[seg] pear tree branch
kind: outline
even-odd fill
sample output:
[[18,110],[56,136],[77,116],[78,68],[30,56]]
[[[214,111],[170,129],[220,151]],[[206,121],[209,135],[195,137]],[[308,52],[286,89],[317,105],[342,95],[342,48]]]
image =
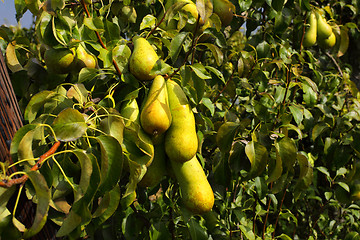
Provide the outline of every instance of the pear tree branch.
[[[38,162],[29,170],[32,171],[36,171],[41,168],[43,162],[50,156],[55,153],[58,148],[60,145],[60,141],[58,141],[54,143],[54,144],[48,151],[39,157]],[[10,188],[11,186],[19,184],[24,185],[28,178],[28,175],[25,174],[19,178],[12,179],[8,180],[9,179],[4,179],[1,181],[0,182],[0,187]]]

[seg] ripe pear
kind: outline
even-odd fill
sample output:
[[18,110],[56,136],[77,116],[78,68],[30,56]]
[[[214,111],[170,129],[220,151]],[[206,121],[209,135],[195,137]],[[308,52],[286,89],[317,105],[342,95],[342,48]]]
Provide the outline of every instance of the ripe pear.
[[336,42],[336,37],[334,33],[332,32],[330,36],[328,38],[324,39],[319,39],[319,45],[324,48],[326,48],[324,49],[330,48],[334,46]]
[[309,17],[309,23],[310,27],[306,30],[305,36],[304,34],[303,45],[305,47],[309,47],[313,46],[316,42],[317,38],[317,25],[316,14],[313,12],[312,11]]
[[228,26],[231,22],[232,21],[234,12],[236,9],[233,3],[232,3],[228,0],[213,0],[213,12],[217,14],[219,17],[221,21],[223,27],[224,27]]
[[165,137],[165,150],[167,155],[171,160],[180,162],[184,162],[188,161],[193,158],[197,151],[198,147],[198,141],[196,132],[195,121],[194,115],[192,111],[189,103],[185,94],[182,89],[175,81],[171,80],[167,80],[167,86],[170,110],[172,117],[172,122],[170,127],[167,131]]
[[209,211],[212,209],[214,202],[214,194],[205,174],[196,156],[194,156],[191,160],[183,163],[180,163],[176,161],[170,160],[173,171],[179,184],[182,200],[186,207],[188,209],[195,214],[201,214]]
[[79,70],[85,67],[88,68],[94,68],[97,66],[97,62],[95,57],[87,52],[84,47],[80,44],[76,50],[76,66],[78,70]]
[[146,173],[138,184],[139,186],[146,187],[153,187],[155,186],[163,179],[167,172],[166,161],[166,156],[163,142],[154,146],[154,156],[153,160],[151,164],[147,169]]
[[64,74],[69,73],[72,68],[74,61],[75,57],[72,51],[64,48],[56,49],[51,48],[47,50],[46,49],[44,57],[45,63],[49,70],[55,73],[60,74]]
[[157,75],[154,79],[149,91],[148,95],[143,108],[141,112],[140,119],[141,124],[144,131],[153,136],[161,135],[163,133],[170,127],[171,121],[171,115],[168,100],[168,96],[165,79],[161,75]]
[[151,80],[155,78],[156,74],[151,73],[151,71],[154,66],[156,62],[159,58],[157,54],[153,48],[147,40],[141,37],[139,37],[134,40],[134,49],[130,58],[129,65],[130,72],[138,79],[144,81],[146,81]]
[[330,26],[319,12],[316,12],[317,24],[317,35],[319,39],[324,39],[328,38],[331,34],[332,33],[332,29],[331,26]]

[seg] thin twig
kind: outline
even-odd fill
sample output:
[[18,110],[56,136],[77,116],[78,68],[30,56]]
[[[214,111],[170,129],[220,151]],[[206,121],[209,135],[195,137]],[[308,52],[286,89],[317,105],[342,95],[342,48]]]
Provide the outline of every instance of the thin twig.
[[327,56],[331,59],[337,68],[339,72],[341,77],[343,77],[343,73],[340,67],[335,59],[331,54],[326,51],[324,51]]
[[[94,31],[97,37],[99,42],[103,49],[104,48],[106,51],[107,49],[104,43],[101,38],[100,33],[98,31]],[[85,11],[87,17],[90,18],[91,16],[89,11],[88,10],[87,6],[84,1],[85,0],[81,0],[81,3]],[[112,61],[115,68],[119,76],[121,76],[121,74],[122,74],[120,69],[118,65],[114,59]]]
[[273,240],[275,237],[276,229],[278,222],[282,209],[283,203],[285,198],[286,192],[288,188],[288,185],[287,185],[284,191],[284,192],[279,208],[279,213],[276,219],[274,226],[274,230],[272,238]]
[[[54,144],[46,153],[40,156],[38,162],[29,170],[32,171],[37,171],[42,165],[43,161],[56,152],[56,151],[60,145],[60,141],[58,141],[54,143]],[[4,180],[0,181],[0,187],[4,187],[9,188],[16,184],[19,184],[24,185],[24,184],[27,180],[29,178],[28,175],[23,175],[22,177],[8,180],[6,179],[2,179]]]
[[[269,211],[270,211],[271,201],[272,201],[270,197],[269,198],[267,209],[267,211],[263,227],[263,230],[262,239],[266,239],[265,238],[266,224],[268,219]],[[270,186],[270,190],[272,190],[273,184],[273,182],[271,182]]]

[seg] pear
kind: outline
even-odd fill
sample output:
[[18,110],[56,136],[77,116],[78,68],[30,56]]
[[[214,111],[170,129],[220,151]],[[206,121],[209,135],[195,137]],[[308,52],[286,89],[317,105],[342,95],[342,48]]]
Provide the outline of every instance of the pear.
[[182,89],[175,81],[171,80],[167,80],[167,86],[170,110],[172,117],[172,122],[170,127],[167,131],[165,137],[165,150],[167,155],[171,160],[180,162],[184,162],[188,161],[193,158],[197,151],[198,147],[198,141],[196,132],[195,121],[194,115],[192,111],[186,96]]
[[168,96],[165,79],[161,75],[157,75],[154,79],[149,91],[147,98],[141,112],[140,118],[140,122],[142,127],[144,131],[153,136],[160,135],[166,131],[170,127],[171,121],[171,115],[168,100]]
[[88,68],[94,68],[97,66],[97,62],[95,57],[87,52],[84,47],[80,44],[76,50],[76,64],[77,70],[80,70],[85,67]]
[[167,172],[166,161],[166,157],[163,140],[160,144],[154,145],[154,156],[153,160],[151,164],[147,169],[146,173],[138,184],[139,186],[146,187],[153,187],[160,183],[161,180],[163,179]]
[[154,66],[159,58],[157,54],[153,48],[147,40],[141,37],[139,37],[134,40],[134,49],[130,58],[129,65],[130,72],[138,79],[144,81],[146,81],[151,80],[155,78],[156,74],[151,73],[151,71]]
[[310,27],[306,30],[305,36],[304,34],[303,45],[305,47],[309,47],[313,46],[316,42],[317,38],[317,25],[316,14],[313,12],[312,11],[309,17],[309,23]]
[[228,0],[213,0],[213,12],[217,14],[219,17],[221,21],[223,27],[224,27],[228,26],[231,22],[233,18],[233,15],[236,9],[233,3],[232,3]]
[[319,12],[316,12],[317,24],[317,35],[319,39],[324,39],[328,38],[331,34],[332,33],[332,29],[331,27],[322,16]]
[[183,163],[180,163],[176,161],[170,160],[172,168],[180,187],[182,201],[188,210],[195,214],[202,214],[207,212],[211,210],[213,206],[214,202],[214,195],[213,191],[201,166],[196,156],[194,156],[191,160]]
[[45,63],[49,70],[55,73],[60,74],[64,74],[69,73],[73,66],[74,61],[75,57],[72,51],[68,49],[63,48],[55,49],[51,48],[47,50],[46,49],[44,57]]
[[332,32],[330,36],[328,38],[324,39],[319,39],[319,45],[324,48],[326,48],[324,49],[330,48],[334,46],[336,42],[336,37],[334,33]]

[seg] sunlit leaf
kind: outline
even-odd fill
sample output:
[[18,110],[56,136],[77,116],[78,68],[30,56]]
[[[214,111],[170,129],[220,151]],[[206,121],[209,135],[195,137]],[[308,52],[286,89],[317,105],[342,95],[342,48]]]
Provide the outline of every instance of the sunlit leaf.
[[58,140],[65,141],[72,141],[76,139],[81,137],[85,132],[87,129],[87,125],[85,122],[83,115],[78,111],[74,109],[69,108],[64,110],[55,118],[55,119],[52,125],[53,128],[55,133]]
[[181,32],[175,36],[171,41],[170,50],[170,54],[169,52],[172,62],[176,62],[177,59],[183,47],[184,42],[189,34],[188,32]]
[[9,43],[6,49],[6,54],[7,64],[9,68],[12,72],[17,72],[23,70],[23,68],[19,61],[17,57],[15,48],[16,44],[16,41],[12,41],[14,42]]

